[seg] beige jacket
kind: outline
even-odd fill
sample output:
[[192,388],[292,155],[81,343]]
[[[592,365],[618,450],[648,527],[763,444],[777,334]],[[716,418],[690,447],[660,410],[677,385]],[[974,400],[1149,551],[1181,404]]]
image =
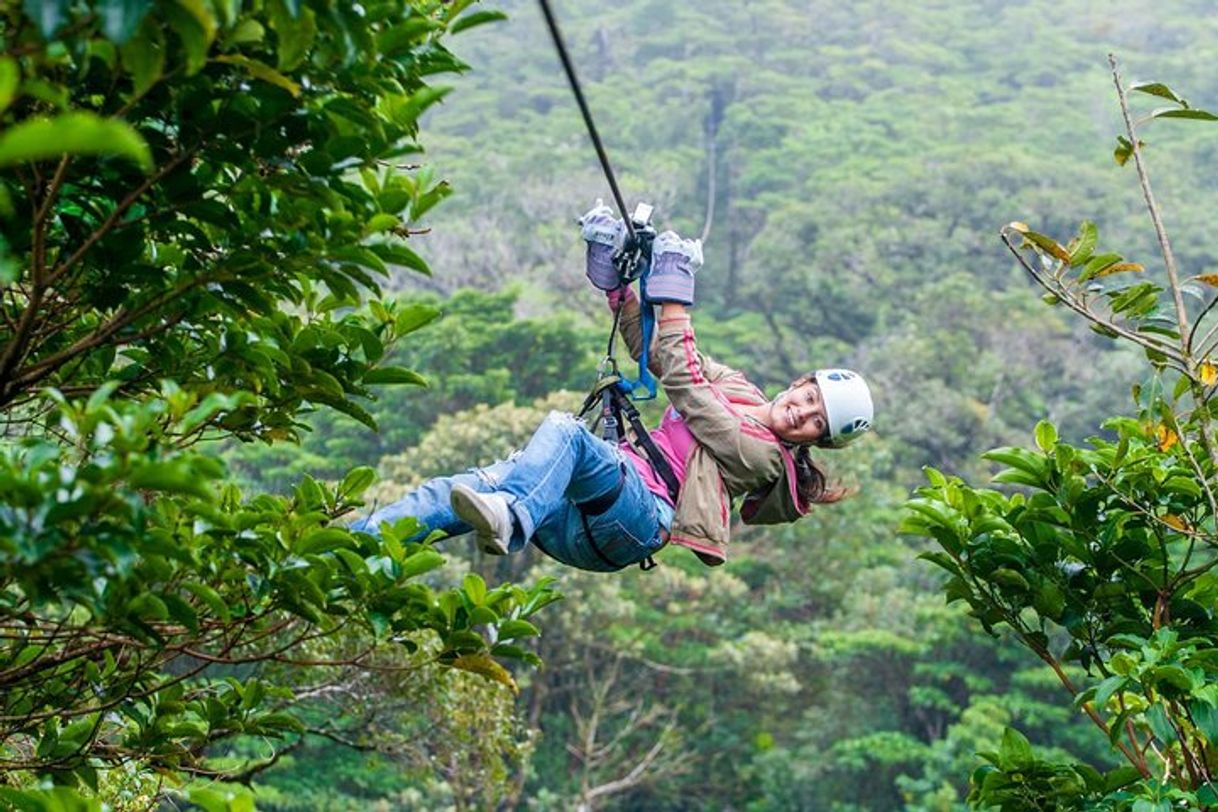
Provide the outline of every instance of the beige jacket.
[[[793,453],[766,427],[741,411],[741,407],[765,404],[770,400],[738,371],[703,356],[697,348],[689,316],[659,320],[650,355],[650,368],[660,381],[673,407],[681,414],[695,441],[686,464],[686,478],[678,496],[669,542],[692,549],[704,563],[714,566],[724,563],[730,535],[730,517],[733,498],[744,497],[740,515],[746,524],[774,524],[794,521],[809,510],[797,497]],[[630,294],[622,305],[620,331],[636,362],[642,352],[641,304]]]

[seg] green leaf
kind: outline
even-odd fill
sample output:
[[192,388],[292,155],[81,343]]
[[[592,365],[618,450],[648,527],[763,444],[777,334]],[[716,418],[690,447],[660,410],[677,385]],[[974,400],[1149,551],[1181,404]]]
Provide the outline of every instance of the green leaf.
[[401,217],[395,214],[385,213],[379,213],[372,216],[365,225],[365,233],[372,234],[384,232],[399,227],[402,223]]
[[414,13],[403,20],[381,32],[377,37],[376,44],[383,58],[393,58],[413,50],[424,42],[433,32],[443,28],[443,23],[424,14]]
[[476,605],[481,604],[485,601],[487,590],[486,584],[482,577],[476,573],[469,573],[464,577],[462,588],[469,599]]
[[1027,449],[1016,447],[999,447],[981,454],[984,459],[1001,463],[1037,476],[1043,475],[1046,464],[1045,459],[1040,455]]
[[1081,224],[1077,241],[1071,253],[1070,266],[1076,267],[1089,259],[1093,253],[1098,240],[1098,229],[1092,221],[1088,220]]
[[1128,89],[1132,92],[1138,92],[1165,98],[1179,103],[1183,102],[1167,85],[1155,82],[1140,82],[1131,84]]
[[254,724],[258,727],[264,729],[304,733],[308,727],[298,718],[286,712],[273,712],[254,718]]
[[917,558],[924,560],[930,561],[952,574],[958,576],[963,575],[960,567],[955,560],[948,554],[944,552],[934,551],[929,551],[918,554]]
[[1038,447],[1046,453],[1052,451],[1058,441],[1058,434],[1054,425],[1050,422],[1046,420],[1040,420],[1035,427],[1035,436]]
[[470,626],[483,625],[493,625],[499,621],[499,615],[492,609],[483,605],[477,605],[470,611],[469,620]]
[[331,256],[334,260],[351,263],[374,270],[384,276],[388,276],[388,270],[380,256],[375,252],[366,247],[360,246],[343,246],[332,251]]
[[376,419],[364,407],[353,401],[345,398],[335,398],[322,395],[314,396],[319,401],[356,420],[373,431],[377,431]]
[[133,488],[194,496],[201,499],[209,498],[212,494],[207,480],[199,476],[199,472],[184,460],[179,458],[166,460],[147,461],[131,472],[127,481]]
[[523,637],[529,637],[540,636],[541,632],[537,627],[528,621],[520,619],[514,619],[503,622],[498,628],[499,640],[517,639]]
[[1212,745],[1218,742],[1218,709],[1205,702],[1194,700],[1188,704],[1195,725]]
[[397,265],[407,267],[427,276],[431,275],[430,267],[419,255],[405,245],[397,244],[379,244],[368,247],[384,261]]
[[413,371],[403,367],[378,367],[368,371],[363,379],[366,384],[406,384],[426,387],[428,383],[426,378]]
[[11,57],[5,56],[0,56],[0,113],[9,107],[16,96],[20,81],[20,71],[17,61]]
[[418,118],[424,111],[444,98],[453,88],[449,86],[434,87],[426,86],[413,93],[406,101],[392,105],[390,109],[394,122],[400,126],[410,127],[416,124]]
[[306,534],[297,546],[296,552],[301,555],[315,554],[327,552],[340,548],[355,549],[357,545],[349,532],[336,528],[321,528]]
[[1105,253],[1091,257],[1084,266],[1083,271],[1079,273],[1078,281],[1082,282],[1086,281],[1104,269],[1110,266],[1118,263],[1123,259],[1121,255],[1113,253]]
[[103,118],[88,112],[72,112],[48,118],[42,117],[28,119],[0,133],[0,167],[32,161],[46,160],[66,155],[97,155],[121,157],[131,160],[144,170],[149,171],[153,166],[151,152],[146,142],[128,123],[119,120]]
[[308,7],[301,9],[290,8],[283,0],[272,0],[267,5],[268,21],[278,40],[277,66],[280,71],[293,71],[304,61],[312,47],[317,33],[316,19],[313,11]]
[[1142,678],[1143,684],[1154,686],[1164,694],[1169,695],[1176,693],[1189,693],[1195,686],[1192,675],[1182,667],[1175,665],[1163,665],[1150,669]]
[[264,41],[266,34],[266,30],[263,25],[256,20],[246,18],[240,21],[228,35],[225,40],[226,45],[236,45],[260,43]]
[[429,548],[425,548],[410,555],[402,562],[401,575],[403,579],[414,577],[435,569],[443,565],[446,561],[441,554]]
[[[1119,166],[1124,166],[1133,153],[1133,146],[1131,142],[1123,136],[1117,136],[1118,145],[1114,150],[1114,159]],[[1138,145],[1139,149],[1146,145],[1139,138]]]
[[472,13],[461,16],[450,26],[450,32],[454,34],[481,25],[497,21],[508,20],[508,15],[500,11],[486,10]]
[[160,597],[167,608],[171,618],[185,627],[193,633],[197,633],[199,629],[198,615],[194,608],[179,596],[172,593],[161,593]]
[[160,26],[154,25],[145,25],[139,33],[120,48],[120,54],[124,68],[131,73],[135,97],[143,96],[163,76],[165,60],[165,50],[163,36]]
[[1177,741],[1176,732],[1163,705],[1155,703],[1145,713],[1146,720],[1156,738],[1165,745]]
[[410,209],[410,217],[412,222],[418,221],[433,207],[452,193],[452,186],[446,181],[442,181],[425,193],[419,196],[413,203]]
[[215,32],[215,20],[205,5],[203,0],[177,0],[177,2],[163,4],[160,10],[173,30],[177,35],[184,49],[186,58],[186,75],[194,75],[204,67]]
[[1142,776],[1136,767],[1129,765],[1124,765],[1104,774],[1105,783],[1104,792],[1113,792],[1140,780]]
[[1100,710],[1104,710],[1110,698],[1125,687],[1129,682],[1128,678],[1120,675],[1115,675],[1105,679],[1097,686],[1093,700],[1096,708]]
[[394,319],[394,327],[396,335],[401,336],[411,333],[436,320],[442,315],[442,311],[434,306],[422,304],[411,304],[403,307],[398,310]]
[[1033,599],[1033,607],[1043,616],[1053,620],[1060,620],[1065,606],[1065,597],[1060,587],[1055,583],[1050,581],[1043,584],[1036,592]]
[[365,491],[376,479],[375,471],[370,466],[360,466],[349,471],[340,483],[338,491],[341,496],[348,499],[357,497]]
[[1034,760],[1030,744],[1026,737],[1021,732],[1009,727],[1004,730],[1000,752],[1000,757],[1005,767],[1012,769],[1018,769],[1031,765]]
[[1218,116],[1205,110],[1195,109],[1181,109],[1169,108],[1167,109],[1154,111],[1151,115],[1155,118],[1177,118],[1210,121],[1218,121]]
[[231,619],[231,614],[223,599],[217,591],[208,585],[200,582],[189,581],[182,584],[182,589],[198,598],[217,618],[226,623]]
[[164,620],[169,619],[169,611],[164,601],[154,595],[146,593],[135,596],[127,605],[126,612],[141,619]]
[[299,97],[301,90],[301,86],[273,68],[265,64],[241,55],[222,55],[216,57],[214,61],[241,67],[252,77],[272,84],[285,90],[294,97]]
[[999,568],[989,575],[989,579],[995,583],[1010,588],[1025,591],[1030,588],[1028,581],[1018,572],[1012,569],[1006,568]]
[[209,45],[214,39],[216,33],[218,22],[215,16],[210,0],[174,0],[175,4],[190,14],[204,34]]
[[151,0],[102,0],[94,6],[102,21],[102,30],[107,38],[120,45],[127,42],[143,20],[152,5]]

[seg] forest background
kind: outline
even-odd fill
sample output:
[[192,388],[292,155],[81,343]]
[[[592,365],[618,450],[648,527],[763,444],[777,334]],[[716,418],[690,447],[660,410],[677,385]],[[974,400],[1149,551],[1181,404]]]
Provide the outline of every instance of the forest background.
[[[773,394],[802,372],[829,363],[867,371],[879,414],[874,437],[825,461],[860,493],[789,528],[735,528],[730,564],[711,573],[681,550],[664,551],[658,570],[599,577],[560,569],[537,554],[487,561],[463,540],[444,544],[449,564],[431,576],[439,588],[478,572],[489,584],[554,576],[565,599],[538,616],[540,666],[513,669],[519,690],[460,671],[330,675],[306,703],[308,715],[330,722],[252,778],[259,809],[501,809],[962,810],[977,752],[997,749],[1009,724],[1049,752],[1108,768],[1118,761],[1066,700],[1045,666],[1004,640],[986,637],[958,605],[944,605],[940,572],[915,558],[925,544],[897,533],[903,503],[927,466],[981,480],[994,469],[978,455],[992,446],[1028,443],[1034,423],[1048,417],[1071,442],[1098,432],[1102,418],[1129,411],[1129,387],[1145,378],[1139,357],[1039,303],[1036,290],[996,239],[999,226],[1014,219],[1063,235],[1087,217],[1134,260],[1154,251],[1135,186],[1111,158],[1120,122],[1105,54],[1117,52],[1129,76],[1168,80],[1202,105],[1218,103],[1218,12],[1205,2],[778,2],[628,0],[614,5],[575,0],[557,9],[628,200],[655,203],[659,225],[706,239],[695,324],[703,351],[742,369]],[[441,315],[395,349],[394,361],[424,374],[428,388],[391,389],[365,404],[380,431],[338,414],[315,412],[300,446],[227,443],[220,454],[248,492],[290,493],[304,475],[338,482],[352,466],[374,465],[381,476],[364,498],[382,505],[426,477],[494,460],[522,442],[548,408],[573,408],[591,381],[609,322],[602,302],[586,285],[575,217],[608,192],[532,2],[487,3],[508,19],[461,34],[450,46],[473,68],[423,121],[421,171],[452,192],[409,241],[433,273],[396,268],[387,286],[405,304],[435,306]],[[1216,139],[1205,126],[1156,132],[1151,162],[1180,263],[1192,273],[1215,272],[1208,236]],[[257,741],[214,752],[215,763],[239,763],[267,752]]]
[[[1168,80],[1202,105],[1218,98],[1212,63],[1218,14],[1206,3],[899,3],[562,2],[559,17],[628,200],[654,202],[660,226],[707,238],[695,323],[704,350],[744,370],[773,392],[807,369],[835,363],[866,370],[877,396],[877,436],[826,461],[861,493],[790,528],[737,529],[729,566],[709,574],[678,549],[666,552],[657,571],[604,578],[551,569],[540,557],[482,570],[519,579],[533,568],[555,573],[566,596],[542,625],[543,670],[524,676],[519,715],[526,809],[570,809],[579,801],[615,809],[963,810],[969,774],[1011,724],[1039,744],[1103,767],[1118,763],[1038,660],[980,631],[941,596],[937,571],[915,558],[921,546],[896,534],[902,502],[927,465],[983,480],[991,468],[979,451],[1028,442],[1037,419],[1050,418],[1074,442],[1097,432],[1104,416],[1130,411],[1129,388],[1146,377],[1136,357],[1045,305],[997,239],[998,227],[1015,218],[1064,235],[1088,217],[1133,259],[1150,258],[1155,245],[1134,182],[1111,158],[1121,120],[1105,55],[1116,52],[1130,77]],[[591,378],[608,320],[599,297],[585,285],[574,218],[607,190],[533,3],[497,3],[511,19],[470,33],[458,50],[475,68],[425,123],[426,163],[455,190],[417,246],[436,271],[430,279],[402,276],[405,292],[431,291],[446,316],[412,340],[404,358],[428,375],[432,388],[380,403],[381,434],[322,424],[300,454],[257,453],[244,469],[272,488],[303,472],[336,475],[348,464],[380,462],[383,501],[424,476],[489,461],[520,442],[551,404],[574,405]],[[1150,165],[1182,266],[1200,274],[1216,265],[1207,237],[1217,140],[1203,127],[1157,131]],[[353,765],[348,784],[333,786],[333,749],[321,743],[265,782],[283,794],[275,809],[345,808],[341,796],[370,793],[372,774]]]

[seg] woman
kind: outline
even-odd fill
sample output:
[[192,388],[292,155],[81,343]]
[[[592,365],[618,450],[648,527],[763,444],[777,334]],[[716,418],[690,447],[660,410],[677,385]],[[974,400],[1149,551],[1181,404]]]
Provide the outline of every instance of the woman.
[[352,529],[375,532],[381,524],[412,515],[429,530],[453,535],[474,531],[482,550],[495,555],[516,552],[530,542],[561,562],[586,570],[612,571],[644,561],[668,542],[691,549],[706,565],[721,565],[726,559],[732,498],[744,497],[740,513],[745,523],[768,524],[796,521],[815,503],[833,503],[844,496],[811,458],[809,446],[840,447],[869,430],[873,414],[872,399],[863,377],[846,369],[819,370],[799,378],[774,399],[769,399],[740,372],[704,357],[697,349],[688,309],[694,302],[694,276],[702,261],[700,241],[683,240],[670,230],[654,239],[652,265],[641,281],[642,304],[629,287],[621,288],[611,257],[624,241],[625,228],[607,207],[599,205],[581,219],[587,247],[587,275],[594,285],[608,292],[612,307],[621,307],[620,331],[636,361],[642,352],[642,307],[660,306],[659,326],[649,363],[671,402],[652,438],[663,453],[680,487],[675,502],[647,459],[627,442],[614,446],[592,435],[583,422],[568,414],[551,412],[521,452],[488,467],[429,481],[403,499],[356,523]]

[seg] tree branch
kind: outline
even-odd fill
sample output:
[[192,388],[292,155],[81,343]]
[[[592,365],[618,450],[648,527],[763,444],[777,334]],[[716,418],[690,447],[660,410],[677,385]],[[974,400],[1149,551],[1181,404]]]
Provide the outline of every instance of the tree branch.
[[1175,306],[1179,332],[1182,337],[1189,335],[1188,317],[1179,283],[1179,274],[1174,255],[1161,216],[1160,211],[1152,192],[1132,118],[1130,113],[1127,96],[1119,74],[1115,55],[1109,53],[1108,58],[1113,79],[1131,147],[1139,180],[1163,255]]

